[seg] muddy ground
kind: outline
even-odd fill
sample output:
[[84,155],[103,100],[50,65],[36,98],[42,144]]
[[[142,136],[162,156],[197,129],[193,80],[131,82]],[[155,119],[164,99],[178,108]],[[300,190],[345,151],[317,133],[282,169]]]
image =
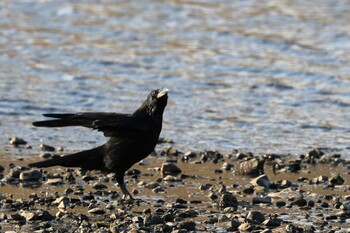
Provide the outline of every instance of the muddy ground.
[[[16,154],[4,152],[0,164],[3,168],[1,172],[0,201],[0,232],[12,231],[23,232],[156,232],[223,232],[227,231],[248,232],[347,232],[350,228],[350,199],[349,190],[350,186],[349,163],[337,150],[319,149],[304,152],[300,157],[273,154],[265,155],[255,155],[245,152],[220,153],[216,151],[182,152],[165,147],[135,166],[126,174],[127,186],[137,200],[124,200],[112,174],[102,174],[98,172],[83,172],[78,169],[70,169],[56,167],[33,171],[25,165],[31,162],[42,159],[36,154],[24,149]],[[182,171],[177,174],[172,173],[172,169],[160,170],[164,163],[171,163]],[[46,152],[52,155],[59,152]]]

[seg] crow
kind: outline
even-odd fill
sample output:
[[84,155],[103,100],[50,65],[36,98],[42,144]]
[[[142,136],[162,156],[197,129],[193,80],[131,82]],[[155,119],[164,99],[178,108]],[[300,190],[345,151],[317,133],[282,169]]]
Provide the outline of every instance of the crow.
[[39,127],[56,127],[79,126],[87,127],[99,131],[103,132],[105,136],[109,138],[108,142],[98,147],[92,149],[47,160],[29,164],[29,166],[38,168],[55,166],[72,167],[79,167],[84,170],[98,170],[110,173],[115,173],[117,181],[125,197],[133,199],[126,187],[124,181],[124,173],[135,164],[149,155],[154,149],[158,141],[162,127],[163,113],[167,104],[168,94],[168,88],[159,89],[151,91],[147,98],[139,108],[134,113],[130,114],[95,112],[69,113],[63,114],[43,114],[43,116],[56,119],[33,122],[33,125]]

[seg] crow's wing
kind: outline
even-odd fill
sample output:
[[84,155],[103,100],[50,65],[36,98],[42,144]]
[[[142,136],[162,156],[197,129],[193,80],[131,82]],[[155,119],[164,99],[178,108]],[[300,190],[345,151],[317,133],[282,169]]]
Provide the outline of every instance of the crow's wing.
[[33,126],[44,127],[58,127],[77,126],[81,126],[91,128],[96,130],[101,131],[107,136],[111,136],[120,132],[133,131],[147,131],[148,127],[146,123],[140,119],[131,114],[108,113],[94,112],[85,112],[83,113],[78,113],[56,114],[43,114],[44,116],[57,119],[52,120],[33,122]]

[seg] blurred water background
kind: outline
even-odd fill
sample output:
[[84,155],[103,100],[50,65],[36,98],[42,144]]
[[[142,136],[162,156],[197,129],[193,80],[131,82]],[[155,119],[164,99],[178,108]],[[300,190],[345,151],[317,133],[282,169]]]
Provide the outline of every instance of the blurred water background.
[[178,149],[214,149],[225,151],[240,149],[261,153],[269,152],[299,154],[313,147],[338,148],[350,157],[350,2],[346,0],[307,1],[271,0],[241,0],[237,1],[203,0],[199,1],[169,0],[124,1],[120,0],[1,0],[0,5],[0,117],[1,151],[8,150],[8,138],[12,136],[22,137],[35,147],[41,142],[71,150],[87,149],[106,141],[102,135],[84,128],[36,129],[30,125],[32,121],[42,119],[41,113],[87,111],[132,112],[141,104],[150,90],[162,87],[170,88],[168,107],[165,112],[162,136],[173,139]]

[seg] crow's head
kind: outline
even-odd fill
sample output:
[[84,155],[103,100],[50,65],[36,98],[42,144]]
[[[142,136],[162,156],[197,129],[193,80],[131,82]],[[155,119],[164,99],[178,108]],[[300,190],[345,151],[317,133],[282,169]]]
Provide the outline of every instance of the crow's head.
[[150,93],[147,97],[146,101],[143,104],[136,112],[142,112],[146,111],[147,115],[154,116],[162,116],[162,115],[167,104],[168,95],[167,94],[169,90],[166,88],[160,88],[162,89],[152,90]]

